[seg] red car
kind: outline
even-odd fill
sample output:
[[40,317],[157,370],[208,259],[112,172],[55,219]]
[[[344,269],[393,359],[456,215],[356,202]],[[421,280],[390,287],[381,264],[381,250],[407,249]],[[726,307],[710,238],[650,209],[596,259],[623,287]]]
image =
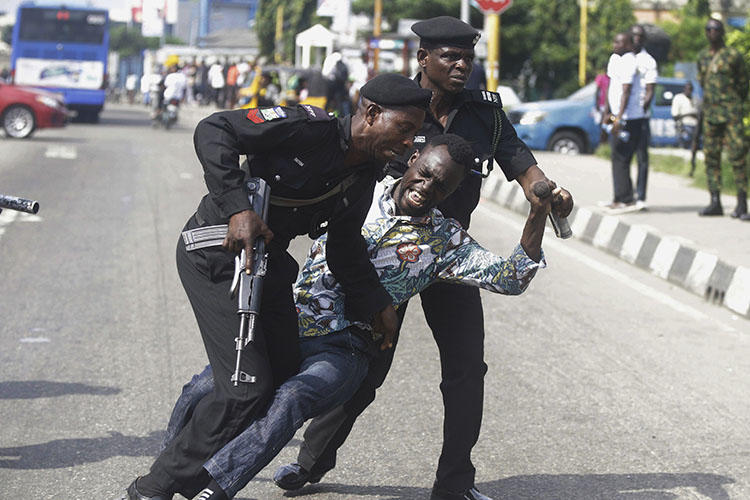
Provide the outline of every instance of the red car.
[[38,128],[61,127],[65,126],[69,113],[60,95],[50,92],[34,88],[9,84],[0,81],[0,120],[7,136],[13,138],[27,138]]

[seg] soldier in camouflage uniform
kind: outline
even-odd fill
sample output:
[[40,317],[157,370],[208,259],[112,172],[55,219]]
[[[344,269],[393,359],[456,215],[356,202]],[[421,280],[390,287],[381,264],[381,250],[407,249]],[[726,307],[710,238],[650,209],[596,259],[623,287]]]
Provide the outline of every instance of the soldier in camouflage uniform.
[[736,48],[724,46],[724,25],[719,20],[710,19],[706,26],[706,35],[710,45],[698,54],[698,70],[700,82],[704,93],[704,146],[708,185],[712,202],[698,213],[703,216],[724,215],[720,200],[721,170],[720,162],[722,145],[726,137],[727,153],[733,169],[737,191],[737,206],[731,216],[748,221],[746,194],[747,190],[746,155],[747,151],[743,122],[744,106],[748,93],[748,70],[742,55]]

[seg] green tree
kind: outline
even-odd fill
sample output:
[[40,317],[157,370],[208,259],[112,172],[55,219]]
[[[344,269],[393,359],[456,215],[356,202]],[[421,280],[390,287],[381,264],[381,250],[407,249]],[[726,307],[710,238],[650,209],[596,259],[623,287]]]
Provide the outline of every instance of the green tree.
[[698,17],[707,18],[711,12],[709,0],[689,0],[686,4],[683,9],[683,13],[686,15]]
[[589,21],[587,63],[587,80],[591,79],[597,74],[606,70],[607,64],[612,51],[612,43],[615,35],[629,30],[636,22],[630,0],[599,0],[595,9],[590,9]]
[[[517,0],[501,15],[501,80],[516,80],[528,99],[561,97],[569,94],[578,87],[578,67],[580,24],[580,10],[577,2],[550,2],[546,0]],[[630,0],[599,0],[596,8],[589,8],[588,25],[587,79],[592,79],[595,74],[605,69],[612,50],[612,41],[614,34],[629,29],[635,22]]]
[[160,42],[159,37],[143,37],[139,27],[130,27],[124,24],[113,25],[110,31],[110,50],[116,52],[122,57],[127,57],[139,54],[145,49],[158,49]]
[[529,52],[530,64],[536,76],[536,88],[541,98],[561,97],[568,94],[577,87],[579,34],[579,12],[575,2],[551,2],[544,0],[532,0],[529,10],[530,15],[525,37],[533,46]]
[[275,51],[276,11],[279,6],[284,6],[283,17],[282,56],[285,61],[294,61],[295,38],[298,33],[317,23],[325,25],[330,25],[330,18],[319,18],[315,13],[317,6],[317,0],[267,0],[260,3],[260,8],[256,16],[256,30],[260,45],[261,54],[271,59]]
[[698,52],[708,44],[704,34],[704,27],[710,13],[710,9],[708,5],[708,0],[690,0],[677,14],[677,21],[667,21],[659,24],[669,36],[671,41],[668,58],[669,64],[659,71],[663,74],[671,74],[675,62],[695,62]]

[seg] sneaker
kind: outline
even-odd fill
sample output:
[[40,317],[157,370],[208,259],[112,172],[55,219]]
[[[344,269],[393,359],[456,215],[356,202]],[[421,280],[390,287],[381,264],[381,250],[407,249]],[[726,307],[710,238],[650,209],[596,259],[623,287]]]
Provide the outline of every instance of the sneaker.
[[637,211],[640,210],[637,206],[637,202],[633,201],[628,203],[614,202],[610,204],[605,207],[608,212],[612,214],[619,214]]
[[170,500],[174,497],[170,496],[168,497],[162,496],[148,497],[142,494],[137,490],[136,485],[137,479],[130,484],[126,490],[125,494],[120,497],[119,496],[119,500]]
[[648,207],[645,201],[641,200],[637,200],[635,203],[636,210],[641,211],[647,210],[649,208]]
[[300,489],[307,483],[318,483],[327,471],[319,474],[312,474],[298,463],[293,463],[279,467],[273,476],[273,480],[278,487],[288,491]]
[[434,486],[429,500],[492,500],[491,498],[479,492],[476,487],[472,487],[462,494],[452,493]]

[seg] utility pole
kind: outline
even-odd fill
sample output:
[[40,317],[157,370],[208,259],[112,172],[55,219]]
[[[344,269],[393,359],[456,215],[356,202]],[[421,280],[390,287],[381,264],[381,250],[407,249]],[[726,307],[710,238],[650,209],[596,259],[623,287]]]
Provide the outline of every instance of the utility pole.
[[374,75],[378,75],[379,57],[379,47],[381,32],[382,4],[382,0],[374,0],[374,15],[373,38],[375,41],[376,45],[373,52],[373,71]]
[[487,88],[493,91],[497,88],[500,76],[500,65],[499,61],[500,47],[500,14],[496,13],[486,13],[486,30],[488,38],[487,41],[487,64],[488,68],[487,79]]
[[278,64],[282,62],[282,55],[283,27],[284,5],[282,4],[277,7],[276,13],[275,34],[275,42],[274,61]]
[[588,9],[588,0],[579,0],[580,10],[580,28],[579,51],[579,86],[583,87],[586,83],[587,50],[587,23],[588,17],[587,13]]

